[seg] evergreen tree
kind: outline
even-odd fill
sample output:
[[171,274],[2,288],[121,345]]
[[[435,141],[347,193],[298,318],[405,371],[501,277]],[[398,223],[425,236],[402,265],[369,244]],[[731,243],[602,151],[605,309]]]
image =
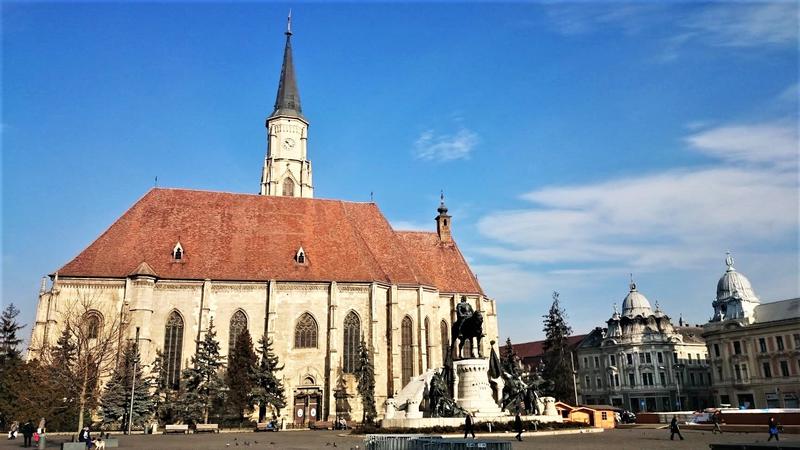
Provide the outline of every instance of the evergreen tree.
[[271,409],[276,416],[280,414],[280,410],[286,406],[286,401],[283,383],[276,374],[283,369],[283,365],[280,365],[278,356],[274,352],[272,348],[272,341],[265,336],[262,336],[259,341],[258,355],[260,359],[255,374],[255,384],[251,392],[251,402],[260,404],[259,418],[259,422],[264,420],[267,409]]
[[224,365],[223,359],[220,354],[220,345],[216,338],[216,333],[212,319],[205,334],[204,340],[199,342],[197,351],[191,360],[191,366],[183,371],[182,375],[184,388],[179,399],[180,412],[185,421],[195,423],[208,423],[209,416],[218,404],[224,400],[225,392],[225,385],[220,373]]
[[507,373],[513,376],[517,376],[520,372],[519,367],[519,359],[513,348],[512,341],[511,343],[510,336],[507,340],[502,352],[501,360],[502,364],[502,370]]
[[[145,422],[151,417],[153,410],[153,399],[150,392],[150,380],[143,377],[143,373],[139,358],[138,350],[135,344],[130,342],[123,351],[122,360],[107,383],[100,402],[104,424],[118,424],[123,429],[127,429],[129,419],[133,426],[144,426]],[[133,407],[131,416],[131,394],[133,390]]]
[[153,412],[160,424],[170,424],[175,422],[177,418],[177,412],[175,408],[175,403],[177,396],[177,391],[167,384],[167,370],[164,364],[163,352],[160,350],[156,350],[156,357],[151,367],[149,382],[152,389]]
[[374,396],[375,387],[374,368],[371,359],[370,352],[362,338],[359,348],[359,359],[355,374],[358,385],[357,389],[361,398],[362,406],[362,423],[372,423],[377,415]]
[[12,303],[5,308],[0,316],[0,370],[2,370],[9,364],[18,363],[21,359],[21,353],[18,347],[23,340],[17,336],[17,332],[25,326],[18,323],[16,319],[20,312]]
[[231,355],[229,355],[226,379],[228,390],[227,405],[242,425],[245,415],[253,408],[252,391],[255,385],[258,359],[253,348],[253,344],[248,330],[244,328],[237,338]]
[[572,331],[566,322],[566,315],[564,309],[559,305],[559,292],[553,292],[553,301],[548,314],[544,316],[544,330],[546,337],[543,346],[544,353],[543,358],[544,362],[543,377],[551,382],[551,394],[558,400],[566,402],[573,399],[573,382],[569,348],[567,339]]

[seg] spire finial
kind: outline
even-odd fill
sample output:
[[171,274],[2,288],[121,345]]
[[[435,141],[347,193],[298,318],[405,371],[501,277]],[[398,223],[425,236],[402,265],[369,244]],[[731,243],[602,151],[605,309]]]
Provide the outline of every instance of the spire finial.
[[615,301],[613,304],[613,310],[615,315],[618,314],[617,304]]
[[634,291],[636,290],[636,286],[632,273],[629,274],[630,278],[630,282],[629,287],[630,287],[630,291]]
[[444,202],[444,197],[443,190],[441,190],[440,193],[440,205],[438,209],[437,210],[441,215],[445,214],[449,211],[448,210]]
[[291,36],[292,35],[291,28],[291,9],[290,7],[287,19],[287,29],[285,33],[287,36]]
[[730,251],[726,251],[726,257],[725,262],[727,266],[727,271],[730,272],[735,270],[734,266],[734,260],[732,256]]

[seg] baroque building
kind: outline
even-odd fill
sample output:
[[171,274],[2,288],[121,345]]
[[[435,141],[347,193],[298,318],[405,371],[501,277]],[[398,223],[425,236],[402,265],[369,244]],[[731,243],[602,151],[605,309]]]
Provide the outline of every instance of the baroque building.
[[798,408],[800,392],[800,298],[789,299],[762,304],[745,275],[735,270],[733,259],[729,253],[726,259],[727,269],[717,283],[716,297],[712,304],[713,316],[704,327],[703,335],[707,345],[713,379],[712,395],[714,403],[719,406],[726,405],[747,409],[758,408]]
[[84,317],[100,328],[118,318],[126,325],[126,337],[138,343],[144,364],[149,365],[162,350],[170,384],[176,385],[213,319],[224,354],[228,352],[243,329],[256,341],[264,335],[270,338],[281,361],[288,406],[281,411],[283,421],[301,427],[318,420],[330,420],[338,415],[355,419],[362,417],[354,376],[359,342],[363,339],[371,349],[375,368],[377,410],[383,411],[385,400],[401,390],[412,378],[442,365],[448,349],[455,308],[462,296],[484,316],[484,354],[489,354],[489,341],[499,339],[495,302],[486,296],[451,235],[452,220],[442,198],[435,220],[436,232],[395,231],[375,203],[316,199],[308,153],[308,122],[302,111],[292,58],[291,31],[288,27],[276,103],[266,122],[267,146],[258,195],[161,188],[151,189],[84,250],[50,276],[50,285],[43,279],[28,356],[33,359],[47,346],[55,343],[63,329],[65,315],[76,303],[89,300],[91,308]]
[[631,282],[629,291],[622,303],[622,313],[618,312],[616,306],[605,328],[599,327],[590,332],[577,347],[577,370],[583,404],[608,404],[635,411],[658,411],[695,410],[709,405],[708,392],[711,382],[708,368],[706,348],[701,337],[702,328],[683,325],[682,321],[676,326],[657,304],[654,311],[648,300],[637,288],[636,284]]

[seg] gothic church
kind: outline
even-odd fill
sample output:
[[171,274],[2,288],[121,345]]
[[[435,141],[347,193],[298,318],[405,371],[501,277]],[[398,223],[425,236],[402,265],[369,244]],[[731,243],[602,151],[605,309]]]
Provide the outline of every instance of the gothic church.
[[448,349],[455,305],[463,295],[485,318],[484,355],[498,335],[495,301],[486,296],[451,235],[451,219],[443,202],[439,205],[435,232],[395,231],[375,203],[315,199],[311,164],[308,158],[308,120],[303,116],[292,58],[291,31],[288,27],[275,108],[266,120],[267,151],[262,172],[259,195],[164,188],[151,189],[84,250],[50,276],[51,283],[42,282],[28,358],[35,357],[44,346],[54,344],[62,331],[64,312],[81,298],[94,298],[96,307],[87,318],[102,327],[116,317],[124,318],[128,339],[137,340],[144,364],[151,364],[158,349],[163,352],[171,383],[177,383],[212,319],[224,353],[228,353],[241,331],[247,329],[255,343],[263,334],[271,338],[282,364],[288,406],[281,411],[283,421],[302,428],[317,420],[331,420],[338,415],[360,420],[361,414],[354,376],[358,345],[362,337],[372,350],[376,374],[376,407],[381,415],[385,402],[415,377],[441,365]]

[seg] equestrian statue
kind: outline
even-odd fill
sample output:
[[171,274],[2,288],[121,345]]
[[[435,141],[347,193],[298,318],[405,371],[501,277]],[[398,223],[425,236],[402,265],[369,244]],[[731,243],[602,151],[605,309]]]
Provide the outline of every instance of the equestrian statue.
[[[451,355],[458,339],[458,349],[457,358],[464,358],[463,351],[464,346],[467,340],[469,340],[471,349],[477,346],[479,358],[483,358],[481,343],[484,336],[483,329],[483,317],[480,311],[473,311],[472,307],[467,301],[466,297],[462,296],[460,302],[456,307],[456,320],[453,324],[451,333],[452,341],[450,351]],[[466,356],[471,359],[472,354]],[[477,343],[472,340],[477,338]]]

